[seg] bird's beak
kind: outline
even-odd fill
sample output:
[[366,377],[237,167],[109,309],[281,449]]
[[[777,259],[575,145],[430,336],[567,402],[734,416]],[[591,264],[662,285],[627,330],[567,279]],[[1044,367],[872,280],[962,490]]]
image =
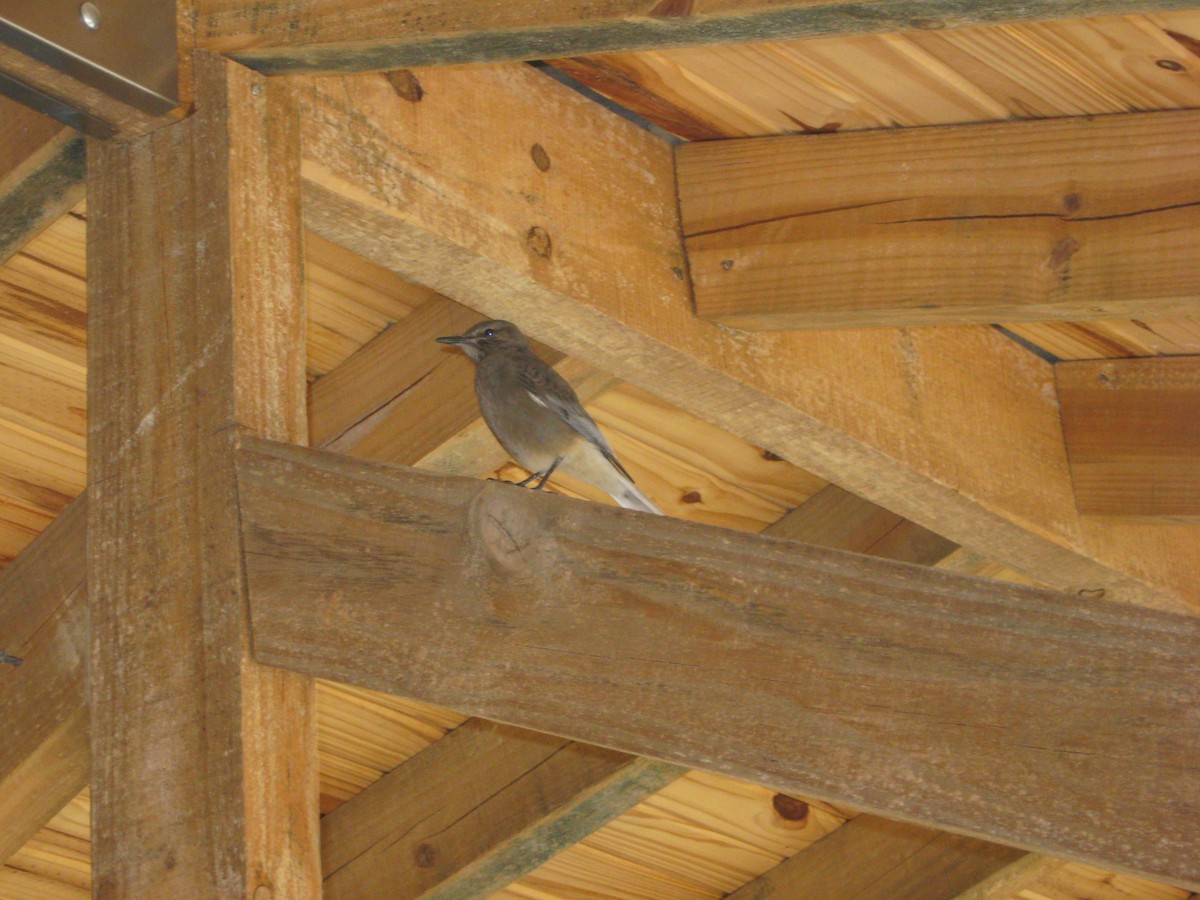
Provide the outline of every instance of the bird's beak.
[[458,344],[471,343],[471,338],[462,334],[458,336],[449,336],[437,337],[435,340],[440,343],[453,345]]

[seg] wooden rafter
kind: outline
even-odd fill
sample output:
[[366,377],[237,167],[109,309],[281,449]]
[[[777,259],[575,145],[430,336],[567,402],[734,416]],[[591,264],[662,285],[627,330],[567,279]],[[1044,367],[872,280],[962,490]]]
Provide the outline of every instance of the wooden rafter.
[[986,3],[965,5],[953,0],[872,0],[868,3],[819,0],[621,0],[599,4],[573,0],[499,5],[481,0],[404,0],[400,2],[317,0],[284,0],[265,7],[247,0],[205,0],[197,4],[197,44],[224,53],[264,72],[384,70],[453,63],[547,58],[609,51],[725,42],[868,33],[1126,12],[1148,12],[1187,6],[1185,0],[1089,0],[1085,3],[1056,0],[1027,0],[1018,4]]
[[681,212],[699,316],[744,329],[825,328],[1061,319],[1076,320],[1184,315],[1197,307],[1196,248],[1200,234],[1200,151],[1200,113],[1171,112],[691,143],[677,149]]
[[3,140],[0,144],[0,263],[4,262],[47,226],[66,212],[83,197],[85,167],[83,138],[75,132],[18,103],[0,96],[0,121],[3,125]]
[[215,56],[197,59],[198,113],[183,122],[125,144],[93,142],[89,148],[89,444],[88,581],[93,652],[90,661],[94,881],[96,896],[319,897],[314,694],[311,679],[257,666],[249,656],[231,452],[240,431],[304,440],[305,366],[295,119],[266,80]]
[[[1191,832],[1200,774],[1195,758],[1200,732],[1177,709],[1200,700],[1200,623],[1195,618],[1098,602],[745,535],[463,479],[449,479],[279,444],[250,442],[238,454],[239,487],[255,656],[261,662],[444,704],[461,711],[681,764],[716,770],[782,789],[1150,875],[1184,885],[1199,884]],[[1096,830],[1092,818],[1123,825]]]
[[5,722],[6,738],[0,746],[0,860],[6,860],[87,784],[90,758],[87,743],[87,699],[88,620],[85,583],[86,501],[76,500],[0,575],[0,650],[21,660],[20,666],[0,665],[0,721]]
[[528,333],[898,513],[1051,585],[1084,594],[1179,609],[1196,607],[1197,541],[1186,528],[1145,529],[1075,516],[1050,366],[988,327],[823,332],[818,341],[802,334],[748,335],[727,331],[693,316],[677,219],[672,148],[526,66],[435,70],[419,73],[424,93],[401,96],[385,77],[361,76],[302,80],[298,93],[304,112],[305,219],[314,231],[404,275],[497,317],[515,319]]

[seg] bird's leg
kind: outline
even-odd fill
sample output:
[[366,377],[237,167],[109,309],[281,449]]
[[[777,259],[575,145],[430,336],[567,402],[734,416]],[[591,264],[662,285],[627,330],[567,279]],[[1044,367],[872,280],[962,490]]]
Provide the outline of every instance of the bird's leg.
[[563,457],[559,456],[554,461],[551,466],[547,469],[533,489],[536,490],[541,490],[549,478],[551,476],[562,461]]
[[554,461],[549,468],[542,472],[535,472],[516,484],[521,487],[527,486],[536,479],[541,479],[533,486],[532,490],[541,490],[549,478],[553,473],[561,462],[563,457],[559,456]]

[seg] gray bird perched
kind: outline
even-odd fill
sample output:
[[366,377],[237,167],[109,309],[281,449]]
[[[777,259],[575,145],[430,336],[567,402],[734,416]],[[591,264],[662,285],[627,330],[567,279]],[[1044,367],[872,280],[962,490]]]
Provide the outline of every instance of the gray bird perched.
[[584,409],[570,384],[531,351],[527,338],[510,321],[492,320],[478,323],[461,336],[437,337],[438,342],[459,346],[476,364],[475,387],[483,418],[501,445],[518,463],[533,474],[520,484],[539,479],[534,489],[540,489],[553,472],[559,469],[608,493],[621,506],[662,515],[661,511],[638,489],[594,421]]

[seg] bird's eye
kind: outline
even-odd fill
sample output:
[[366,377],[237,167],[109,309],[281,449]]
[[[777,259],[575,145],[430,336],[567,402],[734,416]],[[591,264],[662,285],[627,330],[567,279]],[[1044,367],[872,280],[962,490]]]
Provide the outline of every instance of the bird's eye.
[[494,329],[489,328],[484,331],[484,337],[492,337],[495,333]]

